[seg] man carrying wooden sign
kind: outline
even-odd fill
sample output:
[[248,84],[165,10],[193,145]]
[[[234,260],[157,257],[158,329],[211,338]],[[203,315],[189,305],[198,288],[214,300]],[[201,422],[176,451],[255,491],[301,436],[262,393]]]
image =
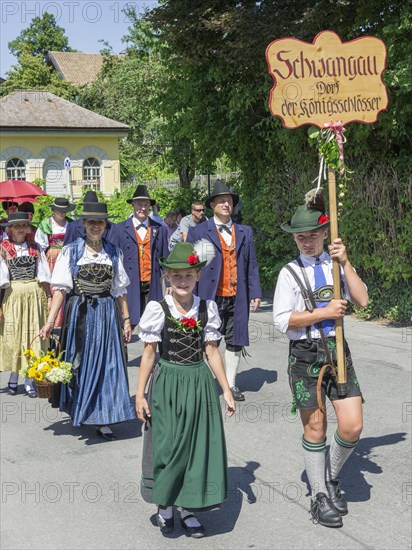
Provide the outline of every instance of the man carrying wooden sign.
[[[306,471],[312,494],[310,510],[314,522],[329,527],[343,526],[342,518],[348,511],[347,503],[340,488],[339,473],[358,442],[362,427],[362,396],[347,343],[343,336],[343,320],[348,300],[361,307],[366,307],[368,300],[367,289],[349,262],[347,251],[338,233],[335,180],[334,171],[328,166],[329,200],[330,220],[327,216],[320,187],[306,194],[305,204],[299,206],[290,220],[281,226],[283,230],[292,234],[300,253],[299,258],[285,266],[279,274],[274,299],[274,321],[276,328],[290,338],[288,372],[293,398],[293,409],[299,409],[304,431],[302,442]],[[311,45],[291,38],[273,41],[266,50],[269,70],[275,80],[271,92],[270,107],[272,114],[281,117],[285,127],[292,128],[311,123],[323,129],[330,139],[336,137],[341,162],[343,167],[343,124],[352,121],[367,123],[375,122],[379,112],[387,107],[386,90],[380,78],[385,66],[386,52],[384,44],[376,38],[367,37],[344,44],[335,33],[327,31],[319,34]],[[326,457],[326,426],[325,408],[326,396],[331,400],[337,417],[338,426]],[[331,242],[326,253],[323,249],[330,225]]]

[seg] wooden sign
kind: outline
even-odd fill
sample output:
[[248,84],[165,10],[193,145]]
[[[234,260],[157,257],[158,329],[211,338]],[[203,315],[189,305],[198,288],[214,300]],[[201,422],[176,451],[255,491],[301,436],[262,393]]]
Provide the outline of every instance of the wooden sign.
[[272,115],[280,117],[285,128],[294,128],[306,124],[312,124],[322,128],[327,121],[335,122],[339,120],[344,124],[354,121],[370,124],[377,120],[379,112],[386,109],[388,102],[387,92],[381,78],[386,62],[386,46],[380,39],[373,37],[360,38],[343,43],[336,33],[329,31],[323,31],[316,36],[312,44],[293,38],[275,40],[267,47],[266,55],[269,71],[275,81],[270,93],[269,107]]

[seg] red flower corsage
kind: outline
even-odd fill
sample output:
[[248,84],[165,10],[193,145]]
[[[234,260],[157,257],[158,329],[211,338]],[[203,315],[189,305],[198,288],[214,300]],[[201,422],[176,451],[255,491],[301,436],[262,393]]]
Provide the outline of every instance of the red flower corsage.
[[169,319],[174,326],[176,331],[182,333],[186,334],[192,332],[199,332],[202,328],[200,320],[197,321],[193,318],[187,318],[177,319],[170,315]]
[[324,224],[330,221],[328,216],[325,214],[323,214],[319,217],[318,222],[318,223],[323,224]]
[[199,259],[197,255],[194,254],[188,257],[188,261],[189,265],[197,265],[195,264],[199,263]]
[[191,318],[182,318],[181,320],[181,324],[185,326],[185,327],[189,329],[194,330],[197,325],[197,321],[195,319]]

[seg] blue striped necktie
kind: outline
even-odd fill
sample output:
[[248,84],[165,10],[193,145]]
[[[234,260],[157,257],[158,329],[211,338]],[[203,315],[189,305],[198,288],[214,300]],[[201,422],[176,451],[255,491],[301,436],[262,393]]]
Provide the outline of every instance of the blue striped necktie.
[[[325,275],[323,271],[321,259],[316,257],[314,269],[315,286],[315,290],[327,285]],[[334,320],[325,320],[320,323],[323,329],[325,336],[328,336],[331,331],[334,327]],[[324,301],[316,300],[316,306],[319,308],[325,307],[331,302],[327,301]],[[319,328],[319,324],[316,324],[317,328]]]

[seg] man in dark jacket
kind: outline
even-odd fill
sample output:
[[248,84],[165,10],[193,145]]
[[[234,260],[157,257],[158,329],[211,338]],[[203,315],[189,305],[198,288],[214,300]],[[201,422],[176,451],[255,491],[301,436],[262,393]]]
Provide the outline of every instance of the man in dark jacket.
[[166,227],[156,222],[148,217],[151,207],[157,202],[149,196],[146,186],[140,184],[136,189],[133,198],[126,201],[134,207],[134,214],[125,221],[113,225],[108,236],[108,240],[117,245],[122,249],[124,256],[123,260],[125,269],[130,281],[127,298],[132,327],[138,325],[141,316],[148,301],[153,300],[160,301],[163,297],[161,278],[162,273],[159,263],[159,258],[169,255]]
[[224,335],[226,344],[225,359],[226,374],[235,400],[242,402],[245,398],[236,385],[236,376],[240,360],[242,348],[249,345],[248,325],[249,307],[255,312],[259,308],[261,299],[261,288],[252,230],[249,226],[233,223],[231,215],[239,200],[239,196],[231,190],[220,180],[216,180],[212,195],[206,201],[206,206],[213,209],[214,217],[205,222],[189,229],[187,241],[194,243],[204,238],[213,245],[215,254],[213,260],[203,269],[198,286],[198,296],[203,299],[212,299],[217,303],[221,320],[220,332]]

